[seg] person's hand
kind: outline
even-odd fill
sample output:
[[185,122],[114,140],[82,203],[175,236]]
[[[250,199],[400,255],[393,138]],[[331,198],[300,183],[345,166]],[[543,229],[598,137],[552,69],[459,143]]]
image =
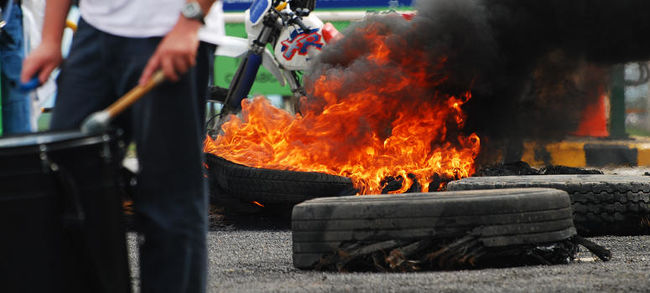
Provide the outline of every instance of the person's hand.
[[20,79],[22,83],[26,83],[32,78],[37,75],[40,83],[45,83],[54,69],[58,67],[63,61],[60,44],[51,43],[42,43],[26,57],[23,63]]
[[145,67],[139,81],[140,85],[146,84],[157,69],[162,69],[167,80],[174,81],[178,81],[180,75],[184,74],[190,68],[195,65],[196,59],[196,55],[199,43],[198,30],[201,26],[200,22],[194,20],[190,20],[180,17],[179,20],[172,30],[164,37]]

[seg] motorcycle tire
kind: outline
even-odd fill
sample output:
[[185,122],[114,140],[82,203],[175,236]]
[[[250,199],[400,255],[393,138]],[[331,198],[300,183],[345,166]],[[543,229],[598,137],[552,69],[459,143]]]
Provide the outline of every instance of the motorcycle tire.
[[313,11],[316,5],[316,0],[294,0],[292,1],[291,2],[291,8],[295,10],[297,8],[306,8],[310,10],[311,11]]
[[246,202],[257,202],[261,204],[287,204],[294,205],[307,200],[319,197],[349,195],[356,193],[350,178],[322,173],[314,172],[303,172],[257,168],[250,167],[234,163],[213,154],[206,154],[206,161],[208,168],[208,177],[214,186],[210,189],[222,193],[215,196],[234,198]]
[[226,88],[221,87],[213,85],[208,87],[208,96],[209,100],[216,102],[223,103],[225,102],[228,91],[228,89]]
[[450,182],[446,189],[452,191],[486,189],[537,187],[555,188],[566,191],[571,198],[575,225],[579,234],[583,236],[616,235],[637,235],[650,233],[650,177],[644,176],[600,175],[534,175],[530,176],[506,176],[484,177],[472,177]]
[[462,237],[471,231],[478,231],[478,240],[484,247],[504,247],[514,245],[544,243],[565,240],[576,235],[572,219],[570,199],[566,192],[554,189],[532,188],[526,189],[487,190],[452,192],[415,193],[395,195],[355,196],[315,199],[296,205],[292,213],[293,264],[296,268],[311,269],[318,265],[321,257],[336,252],[343,244],[353,242],[373,243],[390,240],[402,240],[415,241],[423,239],[444,242]]

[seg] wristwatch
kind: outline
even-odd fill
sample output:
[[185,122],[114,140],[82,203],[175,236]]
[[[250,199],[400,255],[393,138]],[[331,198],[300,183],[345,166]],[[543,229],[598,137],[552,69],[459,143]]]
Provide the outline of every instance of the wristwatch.
[[205,16],[203,12],[199,3],[197,2],[186,2],[183,7],[181,13],[185,18],[199,21],[203,24],[205,24],[204,18]]

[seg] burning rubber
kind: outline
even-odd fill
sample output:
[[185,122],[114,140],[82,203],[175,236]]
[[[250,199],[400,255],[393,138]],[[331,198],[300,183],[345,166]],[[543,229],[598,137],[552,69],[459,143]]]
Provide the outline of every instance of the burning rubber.
[[528,189],[517,189],[447,192],[326,198],[315,199],[296,205],[292,212],[293,257],[294,266],[301,269],[407,271],[423,269],[447,269],[461,267],[567,263],[576,255],[578,243],[588,247],[603,259],[609,259],[608,251],[595,245],[584,245],[583,238],[577,237],[572,218],[571,202],[567,193],[557,189],[532,188]]
[[650,178],[645,176],[601,175],[549,175],[541,176],[531,175],[526,176],[471,177],[449,183],[446,188],[452,191],[486,189],[536,187],[554,188],[566,191],[571,198],[575,225],[579,234],[583,236],[610,235],[637,235],[650,233]]

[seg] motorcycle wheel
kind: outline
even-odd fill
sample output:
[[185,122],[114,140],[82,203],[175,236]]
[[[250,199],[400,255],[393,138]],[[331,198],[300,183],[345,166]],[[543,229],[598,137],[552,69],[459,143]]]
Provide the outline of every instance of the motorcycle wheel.
[[316,0],[294,0],[291,2],[291,6],[294,10],[297,8],[306,8],[313,12],[314,9],[316,4]]

